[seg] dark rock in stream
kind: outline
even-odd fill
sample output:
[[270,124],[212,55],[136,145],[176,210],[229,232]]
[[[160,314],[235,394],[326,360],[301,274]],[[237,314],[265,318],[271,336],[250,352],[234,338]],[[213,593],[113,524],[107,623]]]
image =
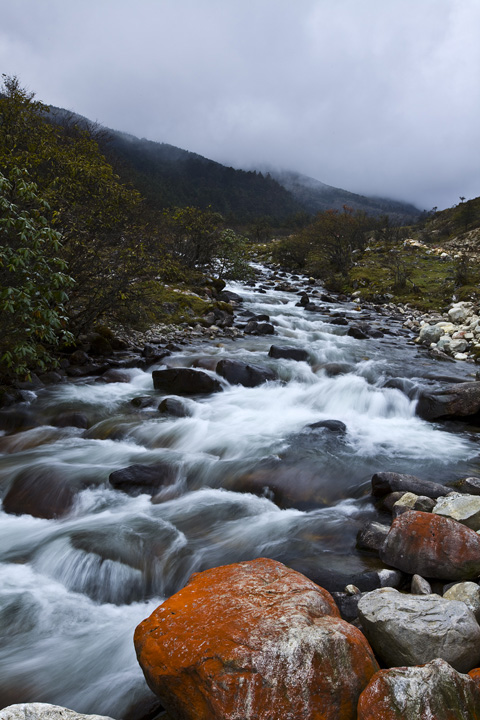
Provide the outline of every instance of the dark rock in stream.
[[54,467],[45,466],[24,469],[15,478],[8,492],[3,501],[3,509],[6,513],[18,515],[28,514],[38,518],[53,519],[66,515],[72,508],[76,494],[86,485],[74,483],[61,472]]
[[135,496],[144,493],[154,496],[159,489],[172,484],[176,481],[178,474],[177,469],[168,463],[157,463],[154,465],[147,465],[137,464],[112,472],[109,477],[109,482],[114,488],[122,491],[130,495]]
[[228,303],[235,307],[243,303],[243,298],[236,293],[227,290],[223,290],[218,296],[220,300]]
[[307,361],[309,356],[308,352],[305,350],[300,348],[288,346],[278,346],[272,345],[268,353],[269,357],[276,359],[291,359],[297,361]]
[[372,495],[376,497],[382,497],[393,492],[401,491],[404,493],[409,492],[431,498],[437,498],[446,495],[450,490],[443,485],[429,481],[420,479],[415,476],[391,472],[381,472],[375,474],[372,478]]
[[218,392],[222,390],[220,382],[203,371],[187,368],[168,368],[168,369],[152,371],[154,389],[169,393],[191,395]]
[[370,336],[366,329],[361,327],[358,325],[352,325],[347,332],[347,335],[352,337],[356,339],[366,339]]
[[9,433],[15,432],[19,430],[25,430],[36,426],[37,424],[31,411],[26,408],[18,407],[13,407],[0,411],[0,429]]
[[71,410],[69,411],[64,411],[55,417],[52,424],[57,427],[74,427],[82,429],[87,429],[89,426],[89,421],[87,415],[80,411]]
[[216,369],[217,373],[231,384],[239,384],[245,387],[253,388],[268,381],[275,381],[277,378],[276,374],[271,370],[258,365],[249,364],[234,360],[228,359],[223,359],[218,362]]
[[359,532],[357,538],[357,548],[378,551],[382,548],[390,529],[389,526],[373,521],[364,526]]
[[346,433],[347,427],[343,422],[336,420],[323,420],[308,425],[307,427],[311,429],[325,429],[337,433]]
[[452,418],[466,417],[475,415],[480,412],[480,382],[466,382],[448,386],[438,391],[426,392],[422,392],[419,398],[416,410],[417,415],[426,420],[434,420],[447,417]]
[[187,417],[191,415],[188,408],[185,404],[180,398],[173,397],[169,397],[162,400],[158,407],[158,411],[163,414],[167,414],[176,417]]
[[246,325],[244,329],[245,334],[258,335],[273,335],[275,332],[274,326],[270,323],[266,322],[258,322],[255,320],[250,320]]

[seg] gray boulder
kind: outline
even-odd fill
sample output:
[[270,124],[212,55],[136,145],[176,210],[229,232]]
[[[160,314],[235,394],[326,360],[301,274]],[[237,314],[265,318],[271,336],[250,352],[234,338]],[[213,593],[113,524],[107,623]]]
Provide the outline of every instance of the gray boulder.
[[480,628],[471,610],[462,602],[448,600],[437,595],[408,595],[391,588],[382,588],[366,594],[360,600],[358,606],[359,618],[367,638],[375,651],[389,667],[405,665],[409,666],[425,664],[436,658],[442,658],[460,672],[465,673],[480,664]]
[[416,411],[417,415],[426,420],[434,420],[446,417],[465,417],[476,415],[480,410],[480,382],[466,382],[448,386],[438,391],[428,392],[423,392],[420,396],[417,404]]
[[419,337],[421,343],[430,345],[432,343],[436,343],[441,338],[444,333],[443,328],[436,325],[425,324],[420,330]]

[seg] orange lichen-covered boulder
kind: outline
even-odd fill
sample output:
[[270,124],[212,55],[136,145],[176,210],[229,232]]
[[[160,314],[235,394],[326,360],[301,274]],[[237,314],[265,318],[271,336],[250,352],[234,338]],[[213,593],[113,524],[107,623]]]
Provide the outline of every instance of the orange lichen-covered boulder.
[[158,607],[153,614],[137,627],[135,634],[137,657],[150,687],[159,697],[171,716],[179,720],[299,720],[354,720],[359,696],[378,667],[368,642],[359,630],[341,619],[335,603],[329,593],[298,573],[273,560],[259,559],[212,569],[192,576],[187,586]]
[[474,681],[476,684],[480,693],[480,668],[473,668],[468,674]]
[[480,720],[480,692],[473,680],[466,675],[459,673],[443,660],[437,658],[424,666],[398,667],[380,671],[375,675],[360,697],[358,705],[358,720]]
[[480,573],[480,535],[451,518],[418,511],[407,511],[395,519],[380,552],[381,559],[386,563],[398,569],[411,574],[418,574],[423,577],[453,580],[466,580],[478,577]]

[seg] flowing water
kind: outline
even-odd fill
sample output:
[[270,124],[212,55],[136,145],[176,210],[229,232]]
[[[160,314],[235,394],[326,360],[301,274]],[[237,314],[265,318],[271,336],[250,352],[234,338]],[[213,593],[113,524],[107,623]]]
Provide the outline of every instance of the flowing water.
[[[409,345],[398,321],[370,315],[370,323],[398,334],[360,341],[345,334],[348,328],[328,323],[332,316],[342,312],[353,323],[366,315],[353,304],[326,305],[318,313],[303,310],[295,293],[232,285],[231,289],[243,295],[243,310],[271,316],[276,335],[194,343],[166,358],[168,366],[208,366],[212,359],[232,358],[270,367],[280,379],[252,389],[223,383],[223,392],[185,399],[188,417],[161,416],[155,409],[163,396],[153,389],[151,370],[129,369],[129,382],[103,384],[90,379],[62,384],[33,393],[25,408],[36,418],[37,427],[0,438],[0,495],[4,497],[16,475],[27,472],[39,479],[52,472],[84,487],[68,515],[55,521],[0,512],[0,707],[17,702],[40,701],[64,705],[78,711],[123,717],[128,707],[150,695],[136,661],[132,639],[134,627],[166,597],[183,587],[191,573],[218,565],[265,556],[285,562],[331,590],[341,590],[357,573],[377,567],[378,560],[355,549],[356,533],[365,521],[379,516],[368,494],[370,477],[376,471],[395,470],[442,482],[480,471],[477,437],[472,428],[427,423],[415,416],[415,388],[434,383],[435,373],[446,371]],[[150,495],[130,496],[110,487],[109,473],[136,463],[150,465],[160,462],[170,465],[173,482],[152,502]],[[64,410],[82,411],[89,419],[89,430],[53,427],[54,417]],[[308,350],[308,363],[268,358],[271,344],[292,346]],[[332,419],[346,423],[346,433],[309,428],[309,424]],[[462,362],[452,366],[456,376],[468,378],[473,367]],[[156,405],[140,409],[131,403],[134,398],[152,396]]]

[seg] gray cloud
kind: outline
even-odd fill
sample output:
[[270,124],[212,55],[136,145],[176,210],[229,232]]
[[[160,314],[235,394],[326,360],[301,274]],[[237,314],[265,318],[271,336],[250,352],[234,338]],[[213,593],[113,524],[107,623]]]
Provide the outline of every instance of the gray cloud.
[[85,0],[75,3],[62,0],[0,0],[0,69],[7,74],[14,74],[44,102],[69,108],[113,128],[179,146],[241,168],[263,164],[297,170],[324,182],[357,192],[385,195],[414,202],[423,207],[444,207],[458,202],[458,196],[480,196],[479,149],[480,82],[480,45],[476,39],[480,24],[479,0],[303,0],[129,0]]

